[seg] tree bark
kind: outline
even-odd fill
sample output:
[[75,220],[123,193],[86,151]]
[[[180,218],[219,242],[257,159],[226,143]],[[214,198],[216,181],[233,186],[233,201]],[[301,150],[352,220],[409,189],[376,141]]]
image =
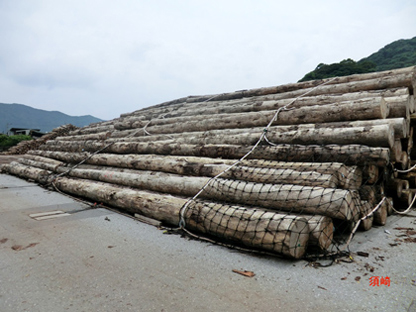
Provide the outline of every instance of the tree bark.
[[[374,214],[371,215],[363,220],[361,220],[359,227],[360,230],[366,231],[370,230],[373,224],[374,216]],[[360,218],[361,218],[369,214],[375,207],[369,203],[365,201],[361,201],[361,205],[359,209],[360,211]]]
[[[251,141],[253,145],[257,141],[265,127],[255,127],[253,128],[231,129],[225,129],[205,131],[189,132],[164,134],[156,135],[157,134],[147,135],[142,131],[137,132],[133,137],[126,137],[133,132],[128,130],[114,132],[108,141],[111,142],[115,141],[120,142],[152,142],[172,140],[172,142],[181,141],[186,141],[188,137],[197,138],[204,138],[208,139],[214,137],[219,137],[226,138],[231,137],[238,141],[247,142],[246,138],[236,139],[238,137],[245,136],[250,133],[252,137]],[[392,125],[397,139],[409,136],[410,120],[406,120],[402,118],[395,118],[393,119],[381,119],[357,121],[326,123],[285,126],[274,126],[270,127],[270,131],[275,131],[280,133],[285,132],[302,130],[321,129],[368,127],[390,124]],[[85,137],[64,137],[60,140],[69,140],[80,141],[86,139],[95,139],[91,136]]]
[[320,80],[309,81],[300,83],[295,83],[272,87],[247,90],[221,94],[200,96],[194,96],[166,102],[155,107],[163,107],[183,102],[193,103],[194,102],[201,102],[213,100],[217,101],[222,100],[239,99],[245,97],[249,97],[283,93],[286,98],[291,98],[299,96],[308,92],[308,96],[314,95],[348,93],[360,91],[365,91],[381,89],[398,88],[406,86],[412,89],[415,84],[415,74],[414,76],[415,66],[399,70],[381,72],[377,73],[354,75],[335,78],[326,85],[318,86],[324,82],[328,82],[331,78]]
[[298,259],[302,258],[305,252],[310,232],[306,219],[299,217],[274,213],[255,209],[247,209],[242,207],[212,203],[208,203],[204,201],[197,201],[192,205],[192,209],[188,209],[185,214],[186,218],[186,227],[192,230],[226,239],[233,242],[247,246],[272,251],[293,258]]
[[[212,180],[202,177],[187,177],[159,172],[139,171],[109,167],[99,168],[82,165],[78,168],[72,170],[67,174],[74,177],[133,187],[147,190],[184,196],[194,196],[207,184],[205,190],[200,194],[201,198],[229,201],[239,204],[258,206],[271,209],[278,209],[309,213],[325,215],[337,218],[350,220],[353,216],[353,209],[349,191],[340,189],[304,186],[289,184],[277,184],[257,183],[219,178]],[[36,162],[32,160],[22,160],[23,163],[34,166],[43,166],[43,162]],[[64,167],[56,167],[57,173],[62,173],[68,170]],[[20,167],[25,168],[26,164]],[[298,183],[308,183],[300,181]]]
[[377,225],[385,225],[387,221],[388,212],[388,203],[385,201],[374,213],[373,223]]
[[324,105],[349,101],[355,101],[373,97],[385,97],[406,95],[409,96],[409,88],[400,88],[394,89],[366,91],[342,94],[333,94],[321,95],[310,97],[309,96],[298,98],[286,98],[280,99],[282,94],[278,94],[279,98],[275,99],[273,95],[261,96],[254,98],[244,98],[235,100],[219,101],[210,101],[208,106],[199,105],[196,103],[182,103],[158,108],[154,106],[131,113],[121,115],[121,119],[126,118],[133,118],[141,116],[144,119],[151,120],[163,118],[167,118],[202,115],[228,114],[259,111],[276,110],[287,105],[291,108],[295,108],[318,105]]
[[[201,157],[164,156],[152,155],[140,155],[96,154],[86,161],[87,164],[144,170],[159,171],[184,175],[201,176],[206,176],[213,177],[229,166],[234,164],[237,160],[220,159]],[[341,163],[298,162],[284,162],[264,160],[249,159],[241,162],[229,173],[221,177],[232,178],[234,172],[243,172],[248,175],[255,175],[249,180],[257,183],[255,176],[260,173],[269,169],[274,169],[268,172],[267,176],[274,175],[277,170],[291,170],[300,174],[307,172],[317,172],[321,174],[330,175],[334,176],[338,188],[347,189],[355,189],[360,186],[362,180],[360,171],[353,167],[348,167]],[[87,158],[90,154],[41,151],[31,151],[29,154],[33,160],[47,162],[49,158],[58,159],[67,163],[78,163]],[[43,156],[48,158],[39,158],[35,155]],[[63,165],[58,160],[56,164]],[[268,177],[269,184],[272,180]]]
[[[127,118],[115,123],[114,126],[117,130],[138,129],[145,127],[147,125],[146,129],[150,134],[177,133],[193,131],[205,131],[215,129],[225,129],[248,128],[266,126],[272,119],[275,115],[277,111],[271,111],[249,112],[229,114],[205,115],[189,116],[169,118],[163,118],[151,120],[143,120],[139,117]],[[345,121],[358,120],[381,119],[385,119],[389,112],[388,106],[383,98],[379,97],[377,98],[370,98],[349,102],[330,104],[318,106],[309,106],[296,108],[292,110],[281,110],[274,125],[288,125]]]
[[[267,137],[273,144],[338,144],[342,145],[355,144],[359,144],[377,147],[392,147],[394,143],[394,139],[395,135],[393,127],[389,124],[343,128],[321,127],[318,125],[308,125],[297,126],[282,126],[272,127],[267,130]],[[259,140],[261,133],[254,130],[245,133],[241,133],[233,134],[233,131],[228,132],[230,135],[216,134],[219,132],[206,132],[202,138],[200,133],[193,134],[188,132],[181,137],[179,137],[161,142],[170,143],[180,143],[206,145],[209,144],[230,144],[253,145]]]
[[[359,145],[346,145],[342,146],[336,145],[307,145],[281,144],[276,146],[259,146],[250,154],[250,158],[271,160],[294,161],[300,162],[304,161],[308,162],[312,160],[319,162],[339,162],[347,164],[345,165],[365,164],[371,161],[381,168],[389,164],[390,154],[389,149],[377,147],[371,147]],[[252,147],[248,146],[220,144],[209,144],[201,146],[188,144],[164,143],[159,142],[157,143],[116,143],[104,150],[105,153],[128,154],[148,154],[169,155],[192,156],[199,156],[215,158],[236,159],[244,156],[251,151]],[[70,142],[61,142],[57,141],[52,145],[43,145],[38,148],[43,151],[86,152],[94,152],[105,146],[104,143],[90,142],[86,142],[82,144]]]

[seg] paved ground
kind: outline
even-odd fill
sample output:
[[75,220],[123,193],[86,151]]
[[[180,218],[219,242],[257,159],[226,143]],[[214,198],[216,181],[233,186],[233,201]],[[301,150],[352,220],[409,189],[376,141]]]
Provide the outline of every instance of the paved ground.
[[[403,241],[416,235],[405,236],[404,230],[396,230],[395,227],[416,228],[416,212],[410,217],[391,216],[386,227],[376,228],[356,236],[351,247],[355,261],[351,263],[341,262],[326,268],[314,268],[305,261],[288,261],[277,258],[257,256],[198,241],[185,239],[177,235],[166,235],[160,230],[127,217],[104,209],[85,210],[87,207],[67,197],[14,177],[0,174],[0,311],[227,311],[416,311],[416,243]],[[33,220],[28,214],[58,210],[69,212],[70,216],[40,221]],[[390,285],[370,286],[368,281],[371,276],[390,277]],[[232,272],[233,269],[254,271],[255,276],[250,278]],[[370,257],[361,257],[354,254],[358,251],[368,252]]]

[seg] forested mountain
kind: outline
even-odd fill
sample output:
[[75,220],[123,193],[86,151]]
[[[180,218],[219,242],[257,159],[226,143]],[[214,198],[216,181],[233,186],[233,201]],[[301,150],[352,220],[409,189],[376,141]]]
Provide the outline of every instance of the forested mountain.
[[32,107],[20,104],[8,104],[0,103],[0,133],[6,133],[11,128],[22,128],[39,129],[43,132],[48,132],[55,128],[65,124],[70,124],[81,127],[97,122],[102,121],[101,119],[88,115],[84,116],[70,116],[57,111],[49,111],[32,108]]
[[378,51],[365,58],[362,59],[357,62],[351,59],[346,59],[338,63],[328,64],[320,63],[315,70],[305,75],[299,82],[304,81],[340,76],[387,70],[406,67],[416,65],[416,37],[409,39],[401,39],[387,45]]

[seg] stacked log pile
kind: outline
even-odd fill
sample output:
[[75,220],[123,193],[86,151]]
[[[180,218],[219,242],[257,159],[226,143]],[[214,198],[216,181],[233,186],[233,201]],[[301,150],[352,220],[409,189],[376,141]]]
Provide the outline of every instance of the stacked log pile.
[[9,155],[24,154],[31,150],[37,149],[41,145],[45,144],[46,141],[52,140],[59,136],[63,136],[67,135],[70,131],[74,131],[77,127],[70,124],[58,127],[54,129],[50,132],[37,139],[33,140],[22,141],[17,144],[1,154]]
[[[412,166],[416,153],[413,148],[413,134],[415,105],[416,67],[300,83],[205,96],[192,96],[164,103],[123,115],[116,119],[88,126],[50,140],[28,152],[25,158],[4,167],[3,171],[48,185],[52,183],[58,190],[158,220],[170,226],[180,226],[193,233],[199,233],[228,243],[271,252],[294,258],[301,258],[310,252],[331,252],[339,246],[339,238],[348,234],[358,221],[362,230],[368,230],[374,225],[384,225],[392,207],[399,209],[410,205],[416,189],[416,174],[399,172]],[[371,212],[380,202],[382,203],[372,215]]]

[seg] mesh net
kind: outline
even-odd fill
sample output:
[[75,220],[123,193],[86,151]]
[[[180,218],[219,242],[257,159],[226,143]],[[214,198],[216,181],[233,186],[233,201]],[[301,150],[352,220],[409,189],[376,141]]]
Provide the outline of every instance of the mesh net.
[[[266,250],[294,258],[300,258],[310,255],[340,253],[340,248],[347,240],[358,220],[371,212],[382,199],[383,174],[375,164],[387,160],[382,158],[386,150],[364,146],[275,146],[271,147],[266,143],[257,147],[269,153],[269,160],[253,158],[254,152],[245,159],[227,167],[223,164],[205,164],[204,169],[212,174],[218,172],[216,176],[209,180],[197,195],[186,203],[181,211],[182,226],[196,233],[203,233],[218,240],[256,249]],[[372,217],[368,217],[362,224],[372,222]]]
[[[413,142],[413,134],[408,116],[413,97],[414,67],[404,76],[381,73],[379,77],[393,76],[384,80],[355,77],[364,91],[358,92],[356,83],[348,78],[342,83],[337,78],[305,85],[295,92],[289,92],[286,86],[266,90],[271,96],[261,97],[265,90],[252,91],[252,98],[245,98],[241,92],[223,97],[231,102],[221,102],[222,95],[207,98],[208,103],[200,102],[197,106],[191,97],[127,114],[115,120],[76,130],[67,135],[51,140],[31,151],[21,163],[8,166],[5,170],[14,174],[46,183],[52,182],[60,190],[160,220],[172,226],[179,226],[191,235],[234,247],[260,251],[297,259],[308,257],[342,254],[348,247],[355,232],[370,229],[373,224],[383,225],[392,208],[411,207],[414,194],[409,189],[409,181],[416,187],[414,176],[396,170],[408,168]],[[389,96],[394,119],[386,120],[388,109],[384,96]],[[340,96],[357,89],[356,94],[349,94],[347,104],[339,104]],[[313,95],[304,102],[299,100],[309,94]],[[333,83],[332,89],[323,87],[326,83]],[[335,103],[324,112],[321,107]]]

